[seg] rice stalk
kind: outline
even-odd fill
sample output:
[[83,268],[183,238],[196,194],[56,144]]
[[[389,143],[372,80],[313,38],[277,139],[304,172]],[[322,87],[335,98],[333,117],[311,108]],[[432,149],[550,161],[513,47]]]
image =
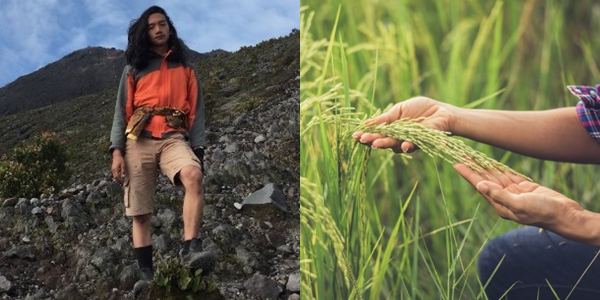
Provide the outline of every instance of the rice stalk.
[[[337,265],[343,275],[345,283],[350,286],[351,271],[348,267],[347,259],[344,253],[345,243],[345,238],[341,233],[329,210],[326,206],[324,202],[323,196],[316,192],[316,185],[302,176],[300,182],[302,188],[300,213],[301,217],[301,223],[303,228],[312,231],[311,238],[305,242],[314,244],[319,243],[325,249],[329,249],[330,245],[337,259]],[[321,230],[323,234],[317,234],[317,226]],[[319,259],[318,256],[312,259]]]
[[[506,171],[522,177],[531,182],[532,179],[489,157],[485,154],[470,147],[462,141],[451,136],[451,132],[432,129],[420,123],[427,118],[403,118],[395,121],[389,124],[370,124],[366,122],[367,118],[360,118],[361,114],[354,112],[352,108],[333,107],[324,112],[322,117],[324,123],[334,124],[340,121],[348,126],[348,132],[362,131],[368,133],[376,133],[393,138],[410,142],[432,157],[436,156],[441,158],[453,165],[459,163],[465,164],[473,170],[483,174],[487,170],[495,171],[501,173]],[[379,113],[379,110],[375,115],[370,118],[376,117]],[[306,126],[310,128],[312,121]]]

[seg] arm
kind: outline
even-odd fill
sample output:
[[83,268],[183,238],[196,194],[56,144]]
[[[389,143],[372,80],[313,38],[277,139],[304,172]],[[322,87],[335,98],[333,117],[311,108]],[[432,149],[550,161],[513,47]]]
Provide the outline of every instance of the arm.
[[126,114],[126,106],[128,94],[128,75],[130,71],[130,67],[125,65],[121,78],[118,90],[111,132],[110,139],[110,145],[109,149],[112,153],[114,149],[119,149],[124,153],[125,143],[125,130],[127,125]]
[[[587,131],[582,125],[579,119],[575,108],[565,108],[543,111],[508,111],[459,108],[446,103],[440,102],[424,97],[417,97],[397,104],[385,113],[369,121],[376,124],[385,123],[390,123],[401,118],[408,118],[426,117],[423,124],[435,129],[449,131],[454,134],[521,154],[541,159],[580,163],[593,163],[600,164],[600,144]],[[396,152],[410,152],[415,149],[412,143],[397,140],[377,134],[357,132],[352,135],[362,143],[369,145],[375,148],[390,148]]]
[[188,125],[190,129],[190,144],[193,149],[200,147],[207,147],[205,128],[205,108],[201,85],[197,71],[192,67],[192,75],[188,84],[188,94],[189,98],[188,100],[191,106],[191,111],[189,117],[189,123]]
[[521,154],[540,159],[579,163],[591,163],[600,164],[600,144],[588,133],[579,120],[575,108],[561,108],[545,111],[508,111],[469,109],[456,109],[456,120],[453,133],[470,139],[488,144]]
[[112,159],[111,172],[113,176],[117,181],[122,182],[123,178],[126,174],[124,157],[125,141],[126,115],[126,105],[128,94],[128,74],[130,69],[127,65],[123,71],[117,95],[110,139],[110,145],[109,149],[112,153]]
[[456,164],[455,169],[468,181],[472,184],[493,207],[501,217],[512,220],[521,224],[537,226],[551,231],[568,239],[600,247],[600,214],[583,209],[577,202],[559,193],[535,183],[527,181],[520,177],[508,172],[502,174],[495,172],[489,172],[485,174],[476,173],[464,164]]

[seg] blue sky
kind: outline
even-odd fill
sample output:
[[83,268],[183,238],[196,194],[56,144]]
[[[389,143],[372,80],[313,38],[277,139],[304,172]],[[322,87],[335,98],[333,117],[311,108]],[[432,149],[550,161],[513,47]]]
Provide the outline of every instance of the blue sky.
[[0,18],[3,24],[0,28],[0,87],[55,61],[76,50],[91,46],[113,47],[119,49],[126,48],[126,33],[130,21],[140,16],[145,9],[152,5],[158,5],[164,8],[171,18],[180,36],[190,48],[201,53],[217,49],[221,49],[234,52],[243,46],[252,46],[262,41],[287,35],[295,28],[299,28],[299,0],[166,0],[157,2],[138,0],[0,0]]

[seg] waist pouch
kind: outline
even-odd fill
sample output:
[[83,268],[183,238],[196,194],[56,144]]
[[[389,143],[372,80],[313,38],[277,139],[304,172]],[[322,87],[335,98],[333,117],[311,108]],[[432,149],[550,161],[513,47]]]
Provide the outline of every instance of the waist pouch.
[[125,133],[128,139],[136,140],[151,118],[155,115],[160,115],[165,116],[168,127],[179,128],[187,129],[187,115],[180,109],[169,107],[159,107],[153,108],[145,107],[141,107],[135,110],[127,126]]

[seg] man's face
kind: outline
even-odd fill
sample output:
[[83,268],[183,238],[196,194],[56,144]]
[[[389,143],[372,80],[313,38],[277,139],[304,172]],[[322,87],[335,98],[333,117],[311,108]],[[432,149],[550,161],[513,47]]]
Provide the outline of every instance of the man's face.
[[157,47],[163,46],[167,44],[169,37],[170,33],[170,29],[166,17],[162,14],[158,13],[154,13],[149,16],[148,21],[148,35],[150,39],[152,46]]

